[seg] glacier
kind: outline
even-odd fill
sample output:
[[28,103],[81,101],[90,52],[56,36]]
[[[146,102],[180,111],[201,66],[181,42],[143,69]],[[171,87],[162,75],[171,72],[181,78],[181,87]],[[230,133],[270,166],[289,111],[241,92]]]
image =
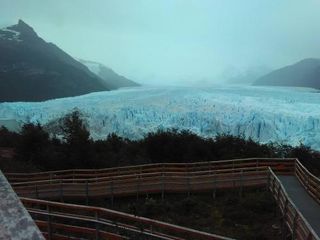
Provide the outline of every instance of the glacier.
[[150,132],[169,129],[189,130],[203,137],[213,137],[222,133],[246,137],[262,143],[273,142],[295,146],[301,143],[320,151],[320,91],[306,88],[272,87],[240,86],[225,85],[226,86],[200,87],[158,87],[148,86],[122,89],[111,91],[93,93],[82,96],[58,99],[41,102],[17,102],[0,104],[0,122],[15,121],[21,123],[32,122],[47,125],[76,109],[80,111],[88,125],[92,139],[105,139],[108,134],[115,133],[120,136],[132,139],[140,139]]

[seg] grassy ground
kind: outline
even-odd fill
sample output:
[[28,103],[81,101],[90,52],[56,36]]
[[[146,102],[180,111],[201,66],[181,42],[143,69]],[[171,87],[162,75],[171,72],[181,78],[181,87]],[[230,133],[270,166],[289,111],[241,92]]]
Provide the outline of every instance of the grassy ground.
[[212,194],[193,194],[189,196],[185,194],[174,194],[166,195],[163,201],[159,195],[140,196],[139,199],[133,198],[127,198],[115,199],[112,207],[109,199],[91,200],[89,204],[99,206],[106,207],[126,212],[133,214],[163,221],[191,228],[235,238],[241,240],[276,240],[280,239],[279,231],[274,229],[276,225],[279,226],[279,219],[276,214],[276,205],[270,193],[262,189],[256,190],[246,190],[240,198],[239,192],[233,190],[218,192],[214,200]]

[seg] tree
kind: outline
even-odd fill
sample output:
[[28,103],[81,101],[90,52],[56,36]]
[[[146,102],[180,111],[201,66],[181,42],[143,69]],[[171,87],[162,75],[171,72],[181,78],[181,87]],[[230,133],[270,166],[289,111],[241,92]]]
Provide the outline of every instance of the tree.
[[85,124],[81,118],[81,115],[79,111],[75,111],[70,114],[66,115],[63,120],[61,128],[63,132],[63,138],[66,143],[66,153],[68,162],[70,167],[90,167],[91,163],[90,161],[91,147],[90,134],[85,125]]
[[49,135],[42,127],[38,122],[38,124],[28,123],[29,124],[24,124],[21,130],[20,135],[20,140],[17,147],[17,152],[19,156],[20,159],[23,159],[32,162],[36,164],[42,164],[42,160],[46,158],[46,150],[49,145]]
[[18,133],[13,132],[9,131],[6,127],[2,126],[1,128],[0,126],[0,147],[8,147],[13,148],[11,147],[16,147],[17,141],[18,143],[19,137],[20,137]]
[[63,132],[63,138],[66,142],[67,144],[72,145],[76,145],[86,143],[90,140],[89,139],[90,134],[80,116],[80,112],[79,111],[75,111],[70,114],[66,115],[63,120],[63,123],[61,127]]

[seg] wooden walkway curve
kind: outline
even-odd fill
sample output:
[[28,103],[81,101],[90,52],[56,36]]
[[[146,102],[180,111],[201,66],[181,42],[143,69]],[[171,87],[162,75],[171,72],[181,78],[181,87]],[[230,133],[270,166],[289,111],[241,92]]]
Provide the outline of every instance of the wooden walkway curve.
[[305,190],[301,184],[295,176],[279,176],[279,178],[293,202],[316,232],[319,237],[320,235],[320,206]]
[[[155,193],[160,193],[163,198],[168,192],[187,192],[210,191],[214,193],[217,189],[236,188],[240,190],[245,187],[268,187],[276,200],[281,211],[284,229],[288,229],[292,235],[293,239],[304,240],[320,240],[319,236],[320,226],[317,221],[320,217],[317,207],[313,207],[314,215],[308,215],[294,193],[297,188],[308,196],[315,206],[319,206],[320,200],[320,180],[314,176],[296,159],[272,159],[250,158],[210,162],[153,164],[119,168],[87,170],[71,170],[26,174],[6,174],[11,184],[48,239],[63,239],[66,233],[74,231],[91,239],[93,234],[97,237],[93,239],[123,239],[129,234],[147,234],[150,239],[231,239],[226,237],[208,234],[168,224],[117,212],[117,217],[113,218],[108,209],[99,209],[91,207],[52,202],[33,199],[60,200],[68,198],[76,198],[109,197],[112,201],[114,197]],[[66,218],[71,219],[74,224],[70,226],[66,224]],[[112,232],[113,226],[117,226],[118,231]],[[100,213],[106,214],[102,219]]]

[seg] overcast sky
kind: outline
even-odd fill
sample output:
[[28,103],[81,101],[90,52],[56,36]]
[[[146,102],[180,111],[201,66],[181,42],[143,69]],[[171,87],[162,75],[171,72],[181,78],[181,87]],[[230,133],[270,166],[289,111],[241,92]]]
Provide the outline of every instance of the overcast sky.
[[25,21],[34,28],[39,35],[46,40],[54,43],[73,56],[79,58],[100,62],[112,68],[117,72],[141,83],[187,83],[201,81],[219,81],[237,73],[253,69],[273,69],[309,57],[320,57],[320,0],[0,0],[0,26],[12,25],[20,19]]

